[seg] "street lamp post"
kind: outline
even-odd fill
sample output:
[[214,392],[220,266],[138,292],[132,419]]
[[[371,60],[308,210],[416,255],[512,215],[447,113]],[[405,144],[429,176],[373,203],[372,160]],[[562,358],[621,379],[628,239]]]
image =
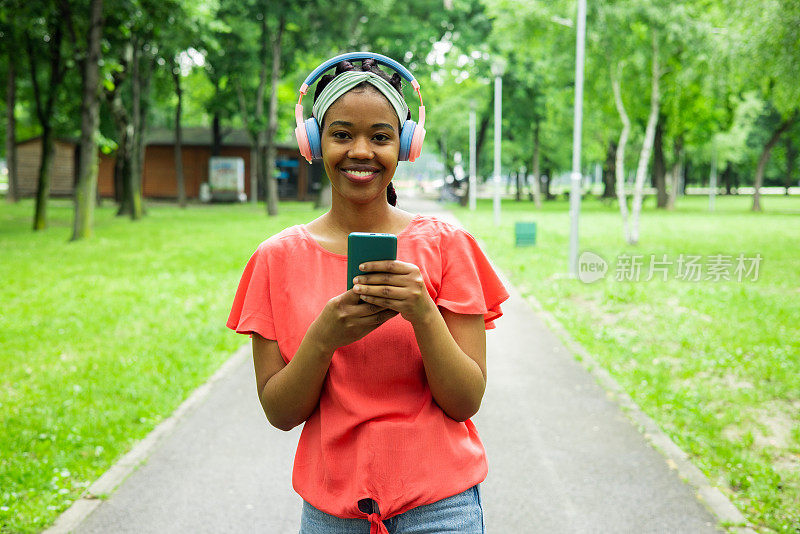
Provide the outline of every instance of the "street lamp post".
[[586,19],[586,0],[578,0],[577,17],[576,59],[575,82],[574,113],[573,149],[570,201],[570,217],[569,274],[576,277],[578,273],[578,217],[580,209],[581,195],[581,180],[582,176],[580,168],[581,155],[582,111],[584,68],[585,33]]
[[500,209],[501,207],[500,198],[501,152],[501,132],[502,110],[502,76],[506,67],[506,61],[502,56],[498,56],[493,59],[491,67],[492,74],[495,76],[494,137],[494,226],[500,226]]

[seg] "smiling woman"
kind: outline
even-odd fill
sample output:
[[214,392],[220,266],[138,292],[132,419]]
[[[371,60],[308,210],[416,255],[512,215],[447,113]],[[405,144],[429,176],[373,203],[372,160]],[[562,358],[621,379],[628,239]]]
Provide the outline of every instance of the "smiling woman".
[[[326,75],[321,78],[315,90],[314,112],[322,130],[322,144],[335,139],[335,147],[323,154],[334,157],[344,148],[356,149],[348,154],[354,161],[347,162],[347,167],[331,168],[329,158],[323,157],[327,175],[332,181],[334,195],[338,192],[332,177],[342,171],[347,179],[357,182],[370,182],[381,173],[383,178],[389,178],[384,185],[389,203],[396,206],[396,194],[391,183],[399,156],[400,135],[402,127],[411,117],[410,112],[402,98],[401,77],[396,73],[390,78],[377,65],[373,59],[368,58],[362,62],[360,74],[350,61],[338,63],[335,75]],[[382,167],[365,163],[368,159],[373,148],[390,167]],[[394,162],[385,158],[394,155]],[[329,85],[334,80],[337,87]],[[329,123],[326,128],[326,116]],[[350,89],[343,93],[351,85]]]
[[[419,93],[419,86],[408,71],[388,58],[372,54],[346,54],[319,67],[300,90],[303,95],[316,76],[335,65],[335,74],[323,76],[317,86],[312,118],[302,122],[302,105],[296,107],[300,151],[309,159],[321,159],[333,190],[331,210],[309,223],[291,227],[261,243],[244,270],[228,322],[230,329],[252,335],[257,394],[268,421],[283,431],[304,423],[295,458],[293,486],[304,500],[300,534],[345,532],[388,534],[387,524],[397,533],[424,526],[430,531],[484,532],[479,486],[487,474],[486,454],[471,418],[478,411],[486,385],[485,333],[502,314],[500,304],[509,296],[471,234],[436,218],[412,214],[397,207],[391,182],[399,161],[418,157],[424,132],[424,106],[420,110],[420,126],[411,121],[398,74],[388,77],[376,64],[383,63],[401,71]],[[352,232],[397,234],[397,259],[364,263],[352,289],[346,291],[347,237]],[[307,274],[298,285],[297,267]],[[347,59],[361,59],[360,71]]]
[[[325,171],[331,181],[333,194],[343,201],[364,205],[376,199],[389,187],[398,163],[399,141],[399,122],[395,113],[388,101],[377,89],[364,87],[353,89],[339,98],[327,111],[328,124],[323,121],[321,138]],[[388,123],[393,119],[395,127]]]

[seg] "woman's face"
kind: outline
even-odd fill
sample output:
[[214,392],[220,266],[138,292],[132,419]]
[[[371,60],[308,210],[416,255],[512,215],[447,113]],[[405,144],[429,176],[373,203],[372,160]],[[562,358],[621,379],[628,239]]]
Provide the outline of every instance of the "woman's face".
[[370,87],[351,90],[335,101],[328,109],[324,116],[321,143],[324,167],[333,187],[334,194],[361,205],[381,198],[385,201],[385,190],[392,178],[397,166],[400,142],[399,119],[389,101],[377,90]]

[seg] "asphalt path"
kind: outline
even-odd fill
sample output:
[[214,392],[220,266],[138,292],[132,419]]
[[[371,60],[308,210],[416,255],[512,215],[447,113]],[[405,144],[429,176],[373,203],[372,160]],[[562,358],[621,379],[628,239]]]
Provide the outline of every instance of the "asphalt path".
[[[488,453],[489,476],[481,485],[487,533],[716,533],[715,519],[696,496],[697,490],[683,482],[661,454],[653,449],[615,401],[578,362],[549,327],[500,272],[511,295],[494,330],[487,332],[487,388],[481,409],[473,419]],[[65,529],[83,534],[96,533],[232,532],[297,533],[303,501],[291,488],[292,463],[301,427],[285,433],[269,425],[258,402],[249,348],[236,353],[225,372],[209,386],[205,396],[179,415],[147,451],[142,463],[76,526]],[[411,211],[449,216],[434,203],[401,199],[401,206]]]

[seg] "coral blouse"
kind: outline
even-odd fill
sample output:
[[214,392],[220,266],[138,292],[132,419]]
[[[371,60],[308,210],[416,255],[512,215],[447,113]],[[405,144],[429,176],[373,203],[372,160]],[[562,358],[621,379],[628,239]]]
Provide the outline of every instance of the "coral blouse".
[[[371,533],[388,533],[381,520],[465,491],[485,479],[488,470],[485,451],[472,420],[458,422],[448,416],[434,401],[426,377],[423,361],[411,324],[398,314],[357,342],[338,348],[332,358],[317,407],[302,428],[294,462],[293,487],[301,497],[322,511],[343,518],[368,518],[372,524]],[[261,243],[245,267],[226,326],[242,334],[255,332],[268,339],[276,340],[284,361],[290,362],[309,327],[330,299],[346,291],[346,256],[330,252],[315,241],[303,224],[286,229]],[[439,306],[460,314],[482,314],[488,330],[502,314],[500,305],[509,295],[473,237],[466,231],[434,217],[417,215],[398,236],[398,259],[419,266],[431,299]],[[375,499],[380,513],[366,514],[358,508],[359,499]]]

